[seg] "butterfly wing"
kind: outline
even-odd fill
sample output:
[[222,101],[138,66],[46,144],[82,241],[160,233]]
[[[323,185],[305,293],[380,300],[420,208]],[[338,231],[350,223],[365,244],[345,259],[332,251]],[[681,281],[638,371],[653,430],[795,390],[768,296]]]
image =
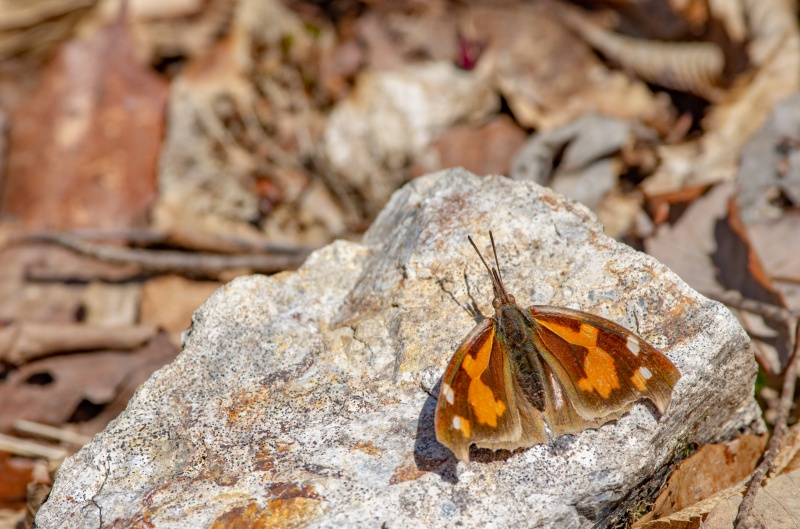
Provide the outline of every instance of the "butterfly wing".
[[[493,449],[521,446],[517,443],[523,432],[514,394],[508,357],[505,352],[501,337],[497,336],[497,326],[494,319],[488,318],[477,325],[457,349],[443,376],[435,416],[435,427],[437,439],[453,451],[459,460],[468,461],[470,444]],[[539,419],[542,442],[547,439],[541,418]],[[532,432],[525,437],[533,437]]]
[[617,418],[630,408],[632,403],[642,398],[650,399],[663,414],[671,401],[672,390],[681,375],[677,369],[665,356],[639,337],[616,323],[582,311],[546,306],[532,306],[527,309],[532,321],[534,345],[544,361],[547,382],[546,389],[550,392],[546,417],[555,434],[570,433]]

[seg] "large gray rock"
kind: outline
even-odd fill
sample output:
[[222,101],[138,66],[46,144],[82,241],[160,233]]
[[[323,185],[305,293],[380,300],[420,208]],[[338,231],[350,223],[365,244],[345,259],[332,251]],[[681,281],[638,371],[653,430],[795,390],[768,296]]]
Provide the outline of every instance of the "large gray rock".
[[[574,527],[605,526],[625,509],[668,462],[688,445],[728,439],[741,429],[762,427],[752,390],[756,369],[745,334],[727,308],[702,297],[656,260],[608,238],[586,208],[535,184],[498,177],[479,178],[461,169],[421,177],[398,191],[360,243],[337,242],[316,252],[298,272],[241,278],[218,290],[196,313],[182,354],[143,385],[122,415],[87,446],[63,464],[50,497],[36,517],[37,527],[195,527],[243,523],[274,527]],[[439,379],[455,348],[476,322],[465,307],[474,301],[484,314],[492,314],[490,280],[465,238],[471,233],[485,250],[488,228],[495,232],[507,287],[520,304],[552,304],[591,311],[623,324],[663,350],[682,372],[667,413],[661,418],[649,403],[641,402],[616,422],[515,453],[481,451],[472,463],[460,463],[434,438],[433,417]]]

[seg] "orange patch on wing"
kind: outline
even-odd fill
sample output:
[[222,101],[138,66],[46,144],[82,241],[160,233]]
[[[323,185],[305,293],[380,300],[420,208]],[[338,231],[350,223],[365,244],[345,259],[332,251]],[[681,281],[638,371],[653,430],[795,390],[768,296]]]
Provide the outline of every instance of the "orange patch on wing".
[[620,386],[614,362],[613,357],[598,347],[589,347],[583,366],[586,377],[579,380],[578,384],[580,388],[585,391],[589,391],[596,390],[601,397],[608,398],[613,390],[619,388]]
[[469,420],[459,416],[455,416],[452,423],[453,427],[459,430],[465,438],[469,438],[471,430],[471,426]]
[[462,419],[461,423],[461,427],[460,429],[465,438],[469,438],[470,436],[470,424],[469,420],[465,419]]
[[[494,340],[494,330],[480,346],[475,357],[468,354],[464,356],[461,367],[467,374],[471,380],[468,391],[468,401],[472,407],[476,417],[481,424],[486,424],[492,427],[497,427],[497,418],[504,414],[507,408],[503,400],[497,400],[491,388],[479,379],[488,366]],[[469,431],[469,425],[466,430]],[[469,435],[465,433],[466,438]]]
[[584,360],[583,367],[586,377],[578,380],[578,387],[583,391],[589,392],[596,391],[602,398],[608,398],[613,390],[619,388],[620,386],[613,357],[597,346],[598,341],[599,329],[591,325],[583,324],[576,330],[570,327],[550,321],[537,320],[539,324],[543,325],[569,343],[587,348],[587,354]]
[[466,354],[463,359],[461,366],[472,380],[477,379],[484,371],[488,365],[490,359],[493,341],[494,341],[494,329],[481,345],[476,356],[473,358],[470,354]]
[[550,321],[537,320],[538,323],[544,326],[565,340],[573,344],[582,346],[588,348],[596,347],[598,339],[599,329],[593,326],[585,324],[581,324],[578,330]]
[[468,391],[468,401],[472,407],[476,417],[481,424],[486,424],[492,427],[497,427],[497,418],[504,414],[507,408],[505,404],[502,400],[496,400],[490,387],[485,384],[479,377],[471,382]]
[[647,389],[647,384],[646,379],[642,375],[638,369],[637,369],[631,378],[631,381],[636,388],[640,391],[645,392]]

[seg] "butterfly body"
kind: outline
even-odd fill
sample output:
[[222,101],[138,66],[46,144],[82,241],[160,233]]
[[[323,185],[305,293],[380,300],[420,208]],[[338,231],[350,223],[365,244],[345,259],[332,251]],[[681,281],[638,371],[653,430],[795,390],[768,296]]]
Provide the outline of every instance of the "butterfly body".
[[493,282],[495,315],[479,323],[457,349],[443,376],[435,418],[436,438],[452,450],[459,459],[468,461],[470,444],[485,448],[510,450],[533,446],[565,434],[573,434],[619,418],[639,399],[650,399],[662,415],[670,403],[672,389],[680,377],[679,371],[665,356],[642,339],[618,324],[586,312],[551,306],[533,306],[523,309],[518,306],[513,296],[507,293],[498,270],[487,267]]

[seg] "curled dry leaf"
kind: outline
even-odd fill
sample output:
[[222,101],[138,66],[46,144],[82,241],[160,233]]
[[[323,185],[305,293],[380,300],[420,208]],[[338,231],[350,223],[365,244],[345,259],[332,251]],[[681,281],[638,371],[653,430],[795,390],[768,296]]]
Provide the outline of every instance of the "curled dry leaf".
[[0,4],[0,61],[21,54],[33,54],[44,58],[60,43],[70,35],[76,25],[91,7],[96,4],[98,0],[49,0],[27,1],[6,1]]
[[709,42],[678,43],[654,41],[629,37],[609,31],[593,23],[574,9],[564,9],[564,21],[584,39],[609,59],[648,82],[658,84],[665,87],[697,94],[708,99],[715,100],[721,95],[717,86],[722,79],[725,63],[722,50],[716,44]]
[[647,194],[659,194],[706,183],[732,179],[736,172],[742,148],[762,124],[776,103],[800,89],[800,77],[796,73],[800,67],[800,33],[792,4],[783,0],[767,0],[759,2],[742,2],[746,18],[750,24],[748,55],[754,69],[743,74],[733,83],[733,87],[717,105],[711,107],[702,123],[705,133],[696,141],[661,148],[662,163],[656,173],[642,184]]
[[507,8],[487,5],[471,7],[465,11],[460,25],[473,28],[471,39],[487,44],[478,61],[475,69],[494,83],[507,102],[515,118],[522,126],[545,130],[564,124],[589,111],[619,118],[642,122],[659,130],[670,130],[673,119],[668,98],[654,95],[642,81],[633,80],[624,73],[608,69],[585,42],[565,25],[561,11],[548,2],[536,2]]

